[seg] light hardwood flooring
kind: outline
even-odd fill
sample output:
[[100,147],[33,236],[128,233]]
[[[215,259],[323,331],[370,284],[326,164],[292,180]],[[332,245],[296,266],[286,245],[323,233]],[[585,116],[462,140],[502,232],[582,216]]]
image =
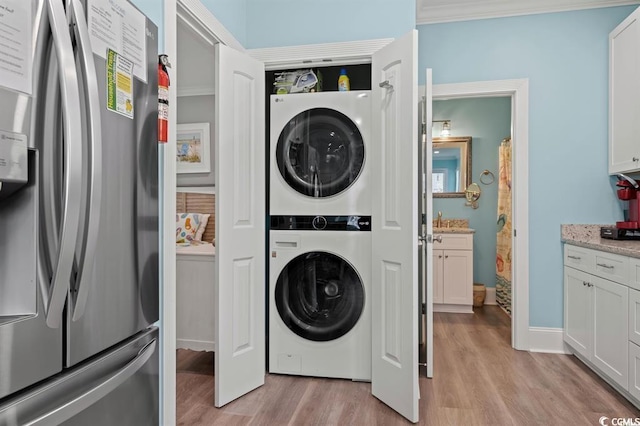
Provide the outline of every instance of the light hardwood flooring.
[[[640,412],[574,357],[565,355],[531,353],[513,350],[510,346],[510,319],[496,306],[485,306],[472,315],[434,313],[434,379],[420,378],[420,424],[439,425],[598,425],[600,416],[630,418],[640,417]],[[267,374],[264,386],[220,409],[214,407],[213,353],[178,350],[177,395],[177,424],[182,425],[383,425],[411,424],[370,394],[370,384],[333,379],[307,378]]]

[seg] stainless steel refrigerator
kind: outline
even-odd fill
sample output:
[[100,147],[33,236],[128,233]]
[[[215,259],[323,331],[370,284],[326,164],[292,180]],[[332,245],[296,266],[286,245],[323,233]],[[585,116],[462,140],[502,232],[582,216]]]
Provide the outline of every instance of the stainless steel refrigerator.
[[0,425],[157,425],[159,421],[159,333],[153,325],[159,318],[159,257],[157,108],[158,102],[157,69],[157,27],[126,0],[0,0]]

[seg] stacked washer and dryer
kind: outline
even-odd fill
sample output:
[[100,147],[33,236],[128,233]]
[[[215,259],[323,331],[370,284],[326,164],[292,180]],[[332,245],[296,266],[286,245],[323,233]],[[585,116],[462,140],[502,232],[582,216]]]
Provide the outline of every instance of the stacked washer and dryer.
[[371,380],[371,172],[367,159],[370,136],[371,102],[370,90],[345,92],[326,92],[291,95],[272,95],[270,101],[270,216],[269,329],[269,372],[274,373],[367,380]]

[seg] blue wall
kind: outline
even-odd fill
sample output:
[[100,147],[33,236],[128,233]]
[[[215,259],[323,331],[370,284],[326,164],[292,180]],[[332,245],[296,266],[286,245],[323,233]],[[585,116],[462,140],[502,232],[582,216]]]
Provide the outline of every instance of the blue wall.
[[[416,0],[326,0],[322,1],[304,0],[248,0],[246,28],[247,34],[245,48],[255,48],[285,46],[384,38],[394,38],[402,35],[415,28],[416,16]],[[216,8],[210,8],[215,12]]]
[[558,13],[419,26],[419,69],[433,68],[434,83],[444,83],[523,78],[529,78],[529,157],[530,325],[541,327],[563,327],[562,249],[560,241],[560,223],[611,223],[622,218],[622,211],[616,199],[607,169],[608,59],[608,33],[636,8],[628,6]]
[[249,2],[254,3],[250,0],[200,0],[224,26],[228,30],[232,33],[235,38],[246,48],[248,47],[247,30],[247,25],[250,8],[248,6]]
[[433,102],[433,120],[451,120],[451,136],[472,136],[472,181],[478,183],[482,190],[478,210],[467,207],[464,198],[434,198],[433,202],[434,218],[438,211],[442,211],[444,219],[451,218],[468,219],[470,227],[476,230],[474,237],[474,282],[482,283],[489,287],[495,287],[496,224],[498,187],[497,180],[491,185],[482,185],[479,180],[481,172],[486,169],[498,177],[498,148],[503,138],[510,136],[511,122],[511,98],[476,98],[449,100],[437,100]]

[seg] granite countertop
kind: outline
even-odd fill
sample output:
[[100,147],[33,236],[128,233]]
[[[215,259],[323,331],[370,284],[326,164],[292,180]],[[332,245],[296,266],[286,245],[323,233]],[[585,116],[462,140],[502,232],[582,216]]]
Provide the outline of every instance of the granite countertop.
[[565,243],[607,252],[638,258],[640,258],[640,241],[616,240],[604,239],[600,237],[600,228],[603,226],[612,226],[610,225],[577,225],[572,224],[568,225],[561,225],[561,241]]
[[432,222],[433,226],[433,233],[449,233],[464,234],[475,233],[474,229],[469,228],[469,223],[468,219],[442,218],[440,227],[436,226],[438,221],[435,218]]
[[433,234],[442,233],[467,234],[470,234],[475,233],[475,230],[471,228],[453,227],[440,227],[442,228],[433,227]]

